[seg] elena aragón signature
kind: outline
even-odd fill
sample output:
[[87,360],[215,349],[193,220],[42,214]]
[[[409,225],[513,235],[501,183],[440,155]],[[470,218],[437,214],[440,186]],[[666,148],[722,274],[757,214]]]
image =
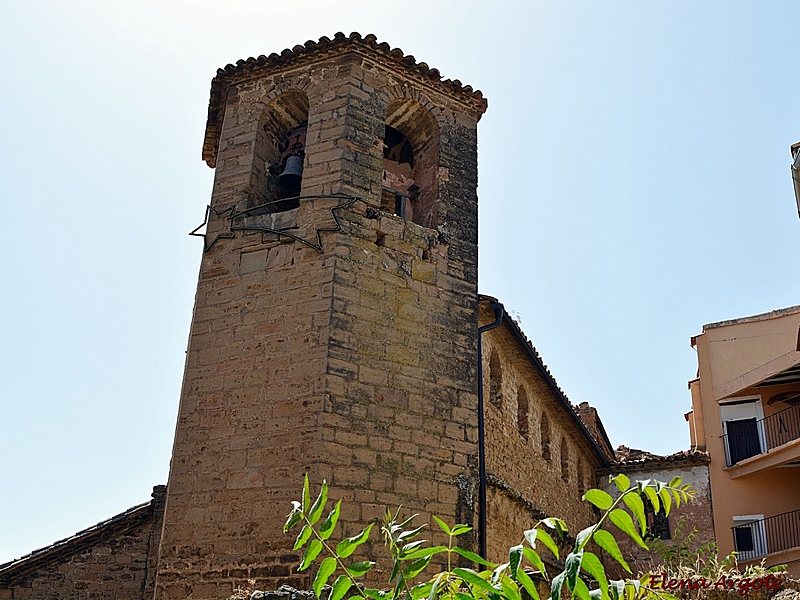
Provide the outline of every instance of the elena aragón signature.
[[751,590],[766,589],[781,590],[782,583],[781,579],[772,574],[756,577],[734,577],[723,575],[716,579],[701,577],[673,578],[663,572],[659,574],[651,574],[650,585],[653,589],[675,590],[680,589],[714,589],[737,590],[739,594],[743,596]]

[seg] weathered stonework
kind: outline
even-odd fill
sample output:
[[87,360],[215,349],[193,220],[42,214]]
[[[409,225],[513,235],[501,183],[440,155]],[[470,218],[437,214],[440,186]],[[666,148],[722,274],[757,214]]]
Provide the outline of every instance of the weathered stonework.
[[[476,123],[486,104],[472,93],[428,77],[368,39],[339,39],[309,51],[295,49],[293,57],[243,64],[219,74],[213,88],[226,100],[208,122],[218,134],[206,157],[217,168],[211,204],[213,214],[226,216],[209,227],[199,281],[170,476],[156,590],[156,598],[218,598],[249,578],[265,588],[285,584],[308,587],[308,574],[294,572],[293,539],[280,533],[283,518],[307,471],[315,489],[327,479],[332,498],[346,500],[337,533],[348,535],[384,514],[386,507],[402,505],[428,523],[433,513],[451,521],[473,522],[474,506],[465,496],[473,481],[476,450],[477,204]],[[420,161],[437,161],[426,189],[436,191],[415,214],[426,212],[429,228],[380,210],[384,130],[389,124],[407,136]],[[314,197],[285,213],[228,217],[262,203],[259,170],[271,154],[269,132],[295,127],[307,119],[301,197]],[[345,198],[355,199],[336,212],[341,231],[321,233],[322,253],[286,236],[224,228],[282,221],[297,238],[313,239],[317,230],[336,228],[330,211]]]
[[[487,105],[481,94],[370,37],[336,35],[270,56],[243,61],[219,71],[213,82],[203,157],[215,171],[200,268],[168,485],[147,507],[137,507],[63,544],[0,567],[0,600],[23,598],[203,599],[226,598],[242,584],[270,590],[285,584],[308,590],[313,572],[296,572],[300,557],[280,528],[307,472],[314,490],[327,480],[332,500],[344,499],[335,538],[352,535],[399,505],[430,526],[434,514],[450,523],[478,524],[478,364],[484,375],[488,558],[500,562],[524,531],[545,515],[566,518],[575,533],[597,517],[580,495],[595,484],[595,472],[614,458],[601,423],[589,405],[573,408],[515,321],[504,315],[501,326],[483,333],[483,355],[478,358],[478,327],[495,321],[490,298],[477,295],[477,123]],[[285,196],[281,181],[287,155],[292,155],[301,198]],[[375,534],[359,551],[372,558],[385,556]],[[475,532],[458,538],[463,546],[477,550]],[[429,540],[444,543],[434,524]],[[306,596],[285,592],[288,600]]]
[[[659,456],[621,446],[617,453],[617,460],[609,468],[598,471],[599,486],[616,498],[620,493],[614,484],[609,482],[609,475],[623,473],[632,481],[649,479],[668,482],[678,475],[696,492],[694,501],[673,507],[668,518],[669,538],[661,541],[668,546],[680,545],[684,540],[675,538],[677,524],[682,523],[684,535],[696,530],[689,545],[689,552],[696,552],[698,548],[715,541],[712,516],[711,493],[709,482],[709,456],[702,452],[681,452],[668,456]],[[658,556],[641,548],[626,535],[619,533],[616,537],[620,548],[634,573],[644,573],[659,569],[660,561]],[[609,571],[618,577],[624,577],[622,569],[612,564]]]
[[[594,522],[595,514],[590,505],[580,500],[582,493],[595,484],[594,471],[608,464],[608,457],[587,430],[515,322],[506,315],[502,326],[483,333],[484,396],[491,400],[486,403],[486,449],[489,480],[487,531],[489,559],[501,562],[505,560],[509,547],[519,543],[523,532],[545,516],[556,516],[567,520],[574,533]],[[482,326],[495,320],[487,299],[481,303],[480,322]],[[543,435],[542,419],[550,423]]]
[[134,507],[124,513],[20,559],[0,566],[0,600],[60,600],[70,598],[106,598],[116,600],[132,600],[153,597],[157,553],[161,531],[165,491],[163,486],[157,486],[153,492],[153,501]]

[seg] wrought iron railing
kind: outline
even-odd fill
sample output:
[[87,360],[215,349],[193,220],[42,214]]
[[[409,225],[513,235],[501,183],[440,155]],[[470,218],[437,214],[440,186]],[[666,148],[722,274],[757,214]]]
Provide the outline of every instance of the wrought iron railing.
[[722,436],[726,453],[727,466],[731,466],[742,460],[771,450],[796,439],[800,438],[800,404],[795,404],[774,414],[759,420],[753,419],[749,422],[741,421],[736,429],[732,430],[730,421],[728,427],[728,433]]
[[800,546],[800,508],[763,519],[758,519],[732,527],[735,548],[740,560],[748,560]]

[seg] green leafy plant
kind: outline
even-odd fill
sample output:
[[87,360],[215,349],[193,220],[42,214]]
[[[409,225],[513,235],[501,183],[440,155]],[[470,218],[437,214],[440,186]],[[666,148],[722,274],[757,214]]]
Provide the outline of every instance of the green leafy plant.
[[676,520],[672,540],[652,539],[649,543],[654,556],[665,572],[679,577],[694,576],[712,577],[717,578],[721,575],[736,571],[737,564],[735,551],[720,560],[717,546],[715,542],[709,542],[701,545],[697,543],[698,529],[689,524],[685,514]]
[[[391,574],[386,589],[368,587],[359,582],[375,565],[374,561],[351,560],[352,555],[371,536],[372,523],[356,535],[342,540],[335,547],[329,542],[340,515],[341,501],[322,519],[328,499],[328,486],[325,482],[313,504],[306,475],[301,502],[294,502],[283,532],[301,526],[294,545],[295,550],[305,550],[298,570],[302,571],[319,562],[312,588],[318,597],[334,575],[338,574],[331,587],[328,600],[459,600],[523,600],[524,593],[533,600],[541,600],[535,580],[549,582],[549,600],[576,598],[580,600],[636,600],[646,598],[675,599],[670,593],[649,586],[649,575],[617,581],[608,579],[601,558],[591,550],[598,546],[629,573],[630,569],[611,530],[606,528],[609,524],[645,548],[646,523],[644,501],[650,502],[657,513],[662,508],[667,515],[673,506],[690,500],[695,493],[677,477],[668,483],[648,480],[632,482],[623,474],[610,479],[621,492],[616,499],[601,489],[590,489],[582,498],[602,511],[599,521],[576,534],[573,550],[564,558],[563,568],[550,578],[541,555],[545,550],[559,560],[559,548],[555,538],[564,538],[568,525],[559,518],[545,518],[523,533],[523,540],[509,550],[507,563],[494,564],[456,544],[457,537],[472,530],[466,525],[449,526],[437,517],[433,519],[448,539],[447,545],[430,546],[420,536],[426,526],[413,527],[414,515],[400,522],[400,510],[387,512],[381,531],[392,560]],[[476,569],[453,565],[462,558],[476,565]],[[426,573],[436,556],[439,573]]]

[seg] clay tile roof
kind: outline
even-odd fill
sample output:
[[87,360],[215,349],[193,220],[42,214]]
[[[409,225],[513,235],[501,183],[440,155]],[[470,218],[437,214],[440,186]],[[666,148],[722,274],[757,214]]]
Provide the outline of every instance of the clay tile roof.
[[487,102],[480,91],[463,85],[457,80],[443,80],[439,71],[422,62],[418,63],[412,55],[407,55],[399,48],[391,49],[386,42],[378,43],[375,35],[369,34],[363,37],[355,31],[348,36],[339,31],[333,39],[323,36],[316,42],[309,40],[304,44],[285,49],[280,53],[237,61],[236,65],[229,64],[219,70],[212,81],[203,153],[203,160],[213,167],[215,162],[227,91],[231,84],[268,74],[272,71],[293,63],[301,64],[305,61],[320,56],[351,51],[367,52],[378,56],[400,68],[404,73],[459,99],[473,109],[479,119],[487,107]]
[[668,455],[658,455],[645,451],[628,447],[621,445],[615,452],[615,461],[612,465],[612,469],[615,467],[625,468],[623,467],[654,466],[662,464],[672,464],[682,462],[700,464],[710,463],[710,456],[705,452],[698,450],[684,450]]
[[609,464],[610,459],[603,450],[582,421],[566,395],[560,387],[549,369],[544,363],[538,351],[514,319],[510,317],[502,304],[496,298],[482,294],[478,294],[478,302],[497,303],[503,310],[502,322],[515,339],[531,361],[566,412],[579,430],[585,437],[604,466]]
[[151,518],[153,501],[149,501],[130,508],[123,512],[43,548],[35,550],[20,558],[0,565],[0,584],[7,582],[13,578],[38,568],[43,564],[59,557],[77,552],[111,535],[128,530]]

